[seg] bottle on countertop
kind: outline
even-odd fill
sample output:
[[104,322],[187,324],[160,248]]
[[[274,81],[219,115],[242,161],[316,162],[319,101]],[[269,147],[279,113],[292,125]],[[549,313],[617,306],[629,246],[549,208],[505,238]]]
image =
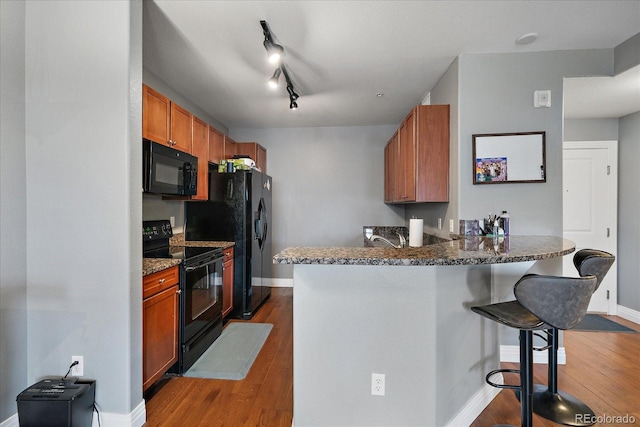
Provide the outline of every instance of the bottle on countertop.
[[508,236],[510,233],[510,218],[506,210],[501,212],[502,213],[499,218],[500,227],[503,231],[505,236]]

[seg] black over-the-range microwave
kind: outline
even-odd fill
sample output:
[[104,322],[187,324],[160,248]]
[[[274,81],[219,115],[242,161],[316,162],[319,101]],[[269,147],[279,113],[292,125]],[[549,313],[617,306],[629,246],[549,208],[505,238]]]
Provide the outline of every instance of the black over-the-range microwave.
[[197,191],[197,157],[181,151],[159,144],[147,139],[143,139],[143,188],[144,192],[167,195],[195,195]]

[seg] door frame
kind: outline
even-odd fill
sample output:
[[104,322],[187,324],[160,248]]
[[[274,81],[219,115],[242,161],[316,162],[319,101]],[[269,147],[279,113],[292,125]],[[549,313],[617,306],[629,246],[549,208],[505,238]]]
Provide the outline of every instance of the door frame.
[[[608,186],[609,194],[615,194],[615,203],[608,204],[609,210],[609,215],[611,219],[610,230],[611,247],[612,247],[611,253],[617,257],[618,218],[617,215],[618,200],[619,196],[618,191],[618,140],[599,140],[597,141],[563,141],[563,159],[564,157],[564,150],[569,149],[607,149],[609,154],[609,175]],[[607,276],[613,276],[614,285],[609,295],[607,315],[617,315],[617,290],[618,286],[617,273],[617,264],[612,267]]]

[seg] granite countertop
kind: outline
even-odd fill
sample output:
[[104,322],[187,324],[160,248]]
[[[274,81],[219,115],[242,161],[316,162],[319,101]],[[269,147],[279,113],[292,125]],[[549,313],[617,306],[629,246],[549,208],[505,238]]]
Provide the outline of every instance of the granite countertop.
[[513,235],[496,239],[492,237],[472,237],[419,247],[409,247],[398,249],[387,247],[289,247],[273,257],[274,264],[320,264],[343,265],[437,265],[445,266],[506,263],[542,260],[567,255],[575,250],[575,243],[557,236],[537,236]]
[[[170,247],[202,247],[227,248],[235,245],[235,242],[225,241],[184,241],[184,233],[179,233],[170,238]],[[180,264],[182,260],[180,259],[154,258],[143,258],[143,264],[142,275],[145,276]]]
[[227,241],[184,241],[184,233],[179,233],[170,238],[170,246],[200,247],[204,247],[227,248],[235,245],[235,242]]
[[148,275],[154,273],[167,269],[180,264],[182,260],[178,259],[154,258],[143,258],[143,262],[142,273],[143,277]]

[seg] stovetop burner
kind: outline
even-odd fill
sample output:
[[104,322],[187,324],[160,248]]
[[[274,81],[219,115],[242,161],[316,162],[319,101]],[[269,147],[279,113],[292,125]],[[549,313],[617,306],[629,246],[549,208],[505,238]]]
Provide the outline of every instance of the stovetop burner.
[[178,259],[182,260],[187,264],[199,264],[221,256],[223,251],[222,248],[204,247],[173,246],[169,246],[169,240],[173,235],[171,226],[169,220],[162,220],[158,221],[143,221],[143,258],[155,258]]

